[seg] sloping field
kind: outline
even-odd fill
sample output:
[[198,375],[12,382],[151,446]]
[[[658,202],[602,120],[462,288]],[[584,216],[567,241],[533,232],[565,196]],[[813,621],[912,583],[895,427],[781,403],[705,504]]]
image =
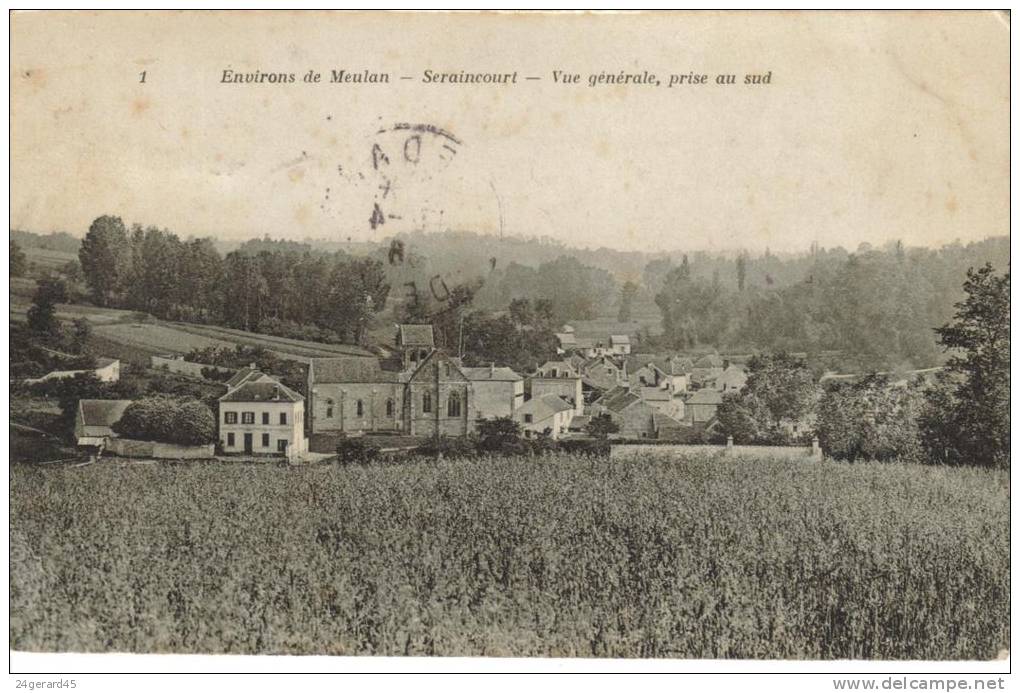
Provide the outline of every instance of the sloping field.
[[[139,320],[144,314],[132,311],[75,304],[57,304],[55,315],[59,320],[66,321],[83,318],[96,325]],[[12,321],[23,321],[27,319],[27,312],[31,305],[31,301],[11,299],[9,314]]]
[[353,345],[329,344],[292,339],[248,332],[224,327],[181,323],[167,323],[175,328],[197,336],[224,340],[237,344],[243,344],[249,346],[260,346],[274,351],[282,356],[292,356],[308,358],[344,356],[359,356],[372,355],[369,351]]
[[70,261],[77,259],[77,254],[68,252],[47,249],[35,247],[25,247],[23,250],[29,263],[33,263],[41,268],[50,269],[56,269],[65,265]]
[[189,333],[176,328],[153,323],[122,323],[97,326],[95,330],[96,334],[111,341],[159,353],[186,353],[195,348],[220,347],[233,348],[234,344],[228,341],[220,340]]

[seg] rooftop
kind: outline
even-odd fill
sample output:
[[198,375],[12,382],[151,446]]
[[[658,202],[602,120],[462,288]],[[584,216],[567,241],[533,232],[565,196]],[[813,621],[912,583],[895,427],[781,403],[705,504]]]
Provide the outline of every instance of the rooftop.
[[461,367],[460,369],[469,381],[519,381],[524,379],[510,367]]
[[84,426],[111,427],[115,422],[119,421],[127,407],[132,404],[132,400],[109,400],[83,399],[79,401],[80,415]]
[[427,347],[431,348],[435,346],[433,326],[430,324],[400,324],[398,327],[398,345],[403,346],[408,346]]
[[259,382],[247,382],[233,389],[218,399],[222,402],[264,402],[268,401],[297,402],[303,401],[303,397],[281,383],[273,381],[263,381]]
[[310,366],[314,383],[357,383],[398,382],[398,374],[392,371],[386,371],[381,368],[379,360],[374,357],[351,356],[351,357],[317,358],[312,359]]
[[687,400],[686,404],[691,405],[718,405],[722,403],[722,393],[710,388],[706,388],[697,391]]

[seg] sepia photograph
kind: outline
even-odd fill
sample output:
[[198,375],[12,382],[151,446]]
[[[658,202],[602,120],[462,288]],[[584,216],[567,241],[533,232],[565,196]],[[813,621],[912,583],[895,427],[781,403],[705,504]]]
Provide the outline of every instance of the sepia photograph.
[[[41,10],[9,13],[9,648],[14,664],[36,672],[127,666],[103,655],[242,655],[231,662],[360,661],[376,671],[399,659],[454,669],[511,657],[520,671],[562,659],[575,670],[645,660],[722,672],[766,662],[866,673],[879,661],[969,667],[970,690],[1001,689],[1010,654],[1010,11],[389,12],[193,10],[101,11]],[[859,687],[829,676],[825,690]]]

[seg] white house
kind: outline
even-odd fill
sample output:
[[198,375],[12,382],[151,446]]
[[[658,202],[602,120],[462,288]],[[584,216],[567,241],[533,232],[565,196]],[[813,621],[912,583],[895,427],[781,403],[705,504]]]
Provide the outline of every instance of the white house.
[[282,455],[289,458],[307,452],[308,446],[304,431],[304,397],[267,375],[250,369],[237,379],[241,382],[219,398],[219,441],[224,452],[263,455]]
[[90,373],[94,373],[100,381],[110,383],[119,381],[120,375],[120,361],[116,359],[106,358],[101,357],[96,359],[96,368],[92,369],[87,369],[52,371],[43,376],[33,379],[26,379],[25,382],[31,384],[66,378],[74,378],[75,376]]
[[523,404],[515,413],[514,418],[520,423],[526,438],[532,438],[548,430],[553,440],[568,432],[569,426],[574,414],[574,407],[558,396],[550,394],[539,397],[534,397]]
[[611,335],[609,340],[610,347],[609,352],[615,355],[626,355],[631,353],[631,343],[628,335]]

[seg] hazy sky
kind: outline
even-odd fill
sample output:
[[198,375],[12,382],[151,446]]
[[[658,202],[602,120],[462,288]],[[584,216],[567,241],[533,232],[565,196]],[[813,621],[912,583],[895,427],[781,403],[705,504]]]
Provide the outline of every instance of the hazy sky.
[[[306,237],[364,240],[403,230],[452,228],[551,237],[573,245],[649,250],[738,248],[788,250],[900,239],[914,246],[1009,233],[1009,26],[993,13],[712,13],[620,15],[356,15],[268,13],[24,13],[14,16],[12,35],[11,227],[83,234],[93,218],[106,212],[187,235]],[[517,73],[517,85],[422,84],[423,71]],[[590,73],[655,73],[663,85],[586,85]],[[222,84],[226,71],[295,73],[296,83]],[[390,72],[390,84],[329,83],[331,70]],[[711,84],[667,88],[669,75],[707,73]],[[553,70],[581,74],[581,85],[555,84]],[[451,135],[393,129],[398,123],[430,125]],[[771,84],[744,86],[744,74],[769,72]],[[738,75],[734,86],[714,85],[718,73]],[[301,81],[309,69],[323,73],[318,85]],[[383,225],[370,226],[377,202]]]

